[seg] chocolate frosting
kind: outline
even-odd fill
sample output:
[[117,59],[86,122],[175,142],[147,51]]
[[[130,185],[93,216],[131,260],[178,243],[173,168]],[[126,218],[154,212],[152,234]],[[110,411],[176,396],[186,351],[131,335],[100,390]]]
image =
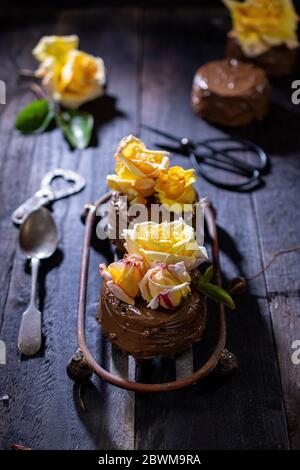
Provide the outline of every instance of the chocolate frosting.
[[[200,339],[204,331],[207,317],[206,302],[206,297],[194,288],[189,296],[177,307],[173,309],[158,308],[154,310],[147,308],[146,303],[142,298],[137,298],[135,306],[129,305],[121,301],[113,295],[103,281],[101,295],[101,303],[98,317],[104,333],[115,346],[138,359],[148,359],[158,356],[173,356],[187,349],[195,341]],[[194,270],[192,274],[194,279],[199,275],[199,270]]]
[[267,111],[270,88],[265,72],[252,64],[238,61],[233,59],[209,62],[198,69],[194,78],[192,93],[192,106],[196,114],[212,122],[228,126],[239,126],[249,124],[254,118],[261,119],[265,115]]
[[291,49],[284,45],[274,46],[267,51],[255,57],[247,57],[243,52],[239,44],[238,39],[229,35],[227,41],[226,54],[228,58],[232,58],[246,62],[251,62],[264,69],[269,76],[279,77],[289,75],[291,74],[296,64],[298,56],[298,48]]

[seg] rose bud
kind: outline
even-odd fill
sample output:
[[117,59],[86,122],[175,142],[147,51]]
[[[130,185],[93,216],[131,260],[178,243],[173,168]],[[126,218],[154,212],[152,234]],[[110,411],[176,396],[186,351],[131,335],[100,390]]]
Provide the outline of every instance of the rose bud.
[[162,263],[148,270],[139,285],[142,297],[148,302],[147,308],[156,309],[159,305],[166,308],[170,308],[177,307],[182,301],[191,291],[190,286],[191,279],[186,269],[183,261],[173,265],[169,265]]

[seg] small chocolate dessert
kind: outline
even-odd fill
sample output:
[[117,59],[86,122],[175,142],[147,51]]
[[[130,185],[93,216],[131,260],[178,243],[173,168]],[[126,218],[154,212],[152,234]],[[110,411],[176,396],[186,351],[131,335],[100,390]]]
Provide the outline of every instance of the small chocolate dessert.
[[227,41],[226,54],[229,59],[234,59],[246,62],[251,62],[264,69],[269,77],[275,77],[286,76],[291,74],[296,64],[298,56],[298,48],[289,48],[285,45],[274,46],[267,51],[255,57],[247,57],[240,46],[237,38],[233,37],[230,34]]
[[269,83],[265,71],[251,64],[241,62],[233,59],[209,62],[198,69],[194,78],[192,93],[192,106],[195,113],[201,117],[211,122],[226,126],[242,126],[250,124],[255,119],[262,119],[267,112],[270,89]]
[[154,310],[147,308],[145,301],[141,298],[137,299],[135,305],[130,305],[118,300],[103,282],[100,307],[98,318],[102,326],[103,332],[107,336],[114,346],[138,359],[148,359],[158,356],[166,356],[171,357],[188,349],[193,342],[200,340],[205,329],[207,317],[206,300],[205,295],[194,289],[191,294],[184,300],[182,304],[172,310],[168,310],[161,307]]

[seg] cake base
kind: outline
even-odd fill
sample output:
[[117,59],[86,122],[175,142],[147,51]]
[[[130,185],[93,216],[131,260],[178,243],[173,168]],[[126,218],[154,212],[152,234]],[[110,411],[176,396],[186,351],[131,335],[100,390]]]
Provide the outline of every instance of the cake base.
[[121,301],[113,295],[103,281],[101,293],[100,309],[97,317],[102,326],[103,332],[114,346],[140,360],[153,358],[157,356],[164,356],[171,357],[188,349],[193,342],[200,340],[205,329],[207,318],[206,297],[196,289],[192,289],[192,293],[186,298],[180,306],[170,310],[160,308],[153,310],[146,307],[146,302],[141,298],[136,299],[136,304],[132,306]]
[[286,45],[274,46],[268,51],[259,55],[259,56],[251,58],[245,56],[236,38],[229,36],[227,40],[226,53],[227,57],[231,59],[233,58],[245,62],[251,62],[264,69],[269,76],[274,77],[286,76],[291,74],[296,64],[298,55],[298,48],[290,49]]

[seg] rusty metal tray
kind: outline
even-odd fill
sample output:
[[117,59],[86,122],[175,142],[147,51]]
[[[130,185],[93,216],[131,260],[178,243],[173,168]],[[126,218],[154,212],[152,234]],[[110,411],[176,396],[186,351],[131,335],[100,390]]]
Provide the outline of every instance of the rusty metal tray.
[[[165,383],[142,383],[133,379],[129,381],[127,373],[128,369],[128,364],[124,367],[114,367],[115,360],[129,362],[129,357],[125,354],[120,355],[114,348],[109,349],[112,356],[107,362],[112,365],[109,371],[104,368],[93,356],[87,344],[85,328],[86,303],[88,287],[88,273],[91,241],[93,233],[95,229],[95,223],[99,206],[105,203],[109,200],[111,194],[110,192],[103,195],[99,200],[92,204],[87,204],[84,209],[85,223],[85,231],[81,264],[79,291],[77,323],[77,341],[78,347],[76,360],[84,360],[84,366],[90,373],[94,373],[103,380],[115,386],[125,389],[138,392],[163,392],[175,390],[183,388],[193,384],[204,378],[213,371],[225,355],[232,354],[225,350],[226,336],[226,323],[223,303],[218,305],[218,330],[217,339],[214,345],[213,350],[209,357],[203,365],[195,371],[193,369],[193,364],[188,369],[191,373],[181,375],[182,367],[180,367],[181,355],[185,361],[189,360],[192,361],[192,354],[187,360],[187,354],[180,355],[176,361],[179,365],[176,369],[176,380]],[[216,283],[221,287],[221,280],[219,250],[217,231],[215,219],[215,211],[211,203],[208,203],[205,212],[205,220],[211,243],[212,260],[214,265],[215,279]],[[80,377],[73,374],[68,374],[75,380],[80,380]]]

